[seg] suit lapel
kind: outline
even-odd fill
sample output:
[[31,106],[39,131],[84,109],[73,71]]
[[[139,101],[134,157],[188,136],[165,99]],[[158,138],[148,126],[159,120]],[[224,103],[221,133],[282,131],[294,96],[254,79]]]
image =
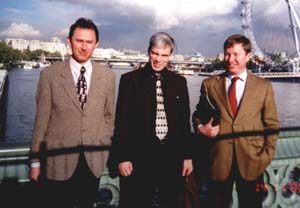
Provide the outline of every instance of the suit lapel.
[[174,120],[171,118],[172,114],[171,110],[173,109],[171,105],[172,101],[171,89],[173,89],[173,92],[176,92],[176,86],[172,86],[173,82],[172,83],[171,77],[168,73],[170,72],[168,71],[166,72],[167,76],[164,77],[165,80],[163,80],[162,86],[164,101],[164,106],[167,120],[168,124],[170,124],[170,120]]
[[253,98],[254,100],[256,91],[254,89],[256,88],[255,83],[256,82],[252,79],[254,78],[252,74],[250,73],[248,73],[248,74],[245,87],[243,96],[241,101],[240,102],[239,108],[236,117],[237,119],[242,117],[245,113],[247,110],[247,105],[251,102],[251,98],[252,100]]
[[64,88],[71,99],[76,107],[80,110],[82,110],[80,104],[77,93],[76,92],[76,86],[74,82],[74,81],[69,64],[69,60],[65,61],[65,65],[64,68],[61,69],[61,82]]
[[[142,74],[143,74],[143,76],[140,84],[142,85],[145,90],[145,91],[149,96],[153,97],[153,93],[156,93],[156,85],[152,83],[154,83],[156,79],[154,76],[156,76],[155,75],[151,73],[151,67],[150,69],[148,65],[144,68],[140,70],[144,70]],[[138,85],[137,87],[139,87]]]
[[226,89],[226,74],[223,74],[216,78],[217,80],[215,85],[214,86],[215,91],[218,96],[219,100],[220,98],[220,103],[223,103],[226,110],[229,115],[233,118],[233,116],[230,105],[228,95]]

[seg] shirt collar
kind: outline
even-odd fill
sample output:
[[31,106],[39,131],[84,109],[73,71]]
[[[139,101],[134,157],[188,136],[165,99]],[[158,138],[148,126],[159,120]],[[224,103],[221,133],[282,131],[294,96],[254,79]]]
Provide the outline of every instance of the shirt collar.
[[[246,81],[247,77],[247,70],[247,69],[243,71],[245,72],[243,72],[238,76],[241,81]],[[228,74],[228,79],[230,79],[231,80],[234,76],[235,78],[235,76]]]
[[162,69],[164,70],[158,71],[153,70],[153,68],[152,68],[150,63],[147,63],[147,66],[146,66],[149,71],[151,75],[151,76],[156,78],[156,75],[154,74],[158,74],[157,73],[161,75],[161,79],[163,79],[166,75],[168,69],[166,68]]
[[70,66],[73,68],[80,70],[82,66],[83,66],[87,69],[91,68],[91,66],[92,64],[90,59],[84,64],[83,65],[77,62],[71,55],[70,62]]

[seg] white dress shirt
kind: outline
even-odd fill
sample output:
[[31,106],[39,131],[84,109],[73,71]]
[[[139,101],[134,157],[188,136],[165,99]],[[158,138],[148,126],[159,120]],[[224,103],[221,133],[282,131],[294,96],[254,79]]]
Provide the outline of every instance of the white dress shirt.
[[75,85],[76,86],[78,79],[80,75],[80,71],[82,66],[84,66],[86,70],[85,74],[84,74],[87,84],[87,89],[86,93],[88,94],[89,89],[90,85],[92,70],[92,64],[90,59],[83,65],[79,64],[76,60],[74,60],[72,56],[70,59],[70,66],[71,70]]
[[[236,95],[237,101],[238,107],[243,96],[246,83],[247,75],[247,68],[243,73],[238,76],[239,78],[236,83]],[[228,94],[229,89],[231,85],[231,81],[233,77],[235,77],[236,76],[228,75],[230,76],[226,77],[226,90]]]

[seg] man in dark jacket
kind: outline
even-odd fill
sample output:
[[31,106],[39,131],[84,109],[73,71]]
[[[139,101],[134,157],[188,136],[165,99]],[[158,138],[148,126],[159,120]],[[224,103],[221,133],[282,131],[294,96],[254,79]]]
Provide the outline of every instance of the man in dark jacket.
[[150,207],[156,191],[158,190],[159,202],[161,207],[167,207],[171,208],[175,207],[176,198],[182,188],[183,182],[183,178],[191,173],[193,168],[191,157],[189,152],[190,136],[190,124],[189,120],[190,116],[189,101],[186,79],[166,69],[175,46],[174,40],[168,33],[160,32],[155,34],[151,37],[148,50],[149,61],[144,68],[121,75],[116,113],[115,130],[111,155],[110,167],[114,166],[120,176],[120,208],[139,208]]

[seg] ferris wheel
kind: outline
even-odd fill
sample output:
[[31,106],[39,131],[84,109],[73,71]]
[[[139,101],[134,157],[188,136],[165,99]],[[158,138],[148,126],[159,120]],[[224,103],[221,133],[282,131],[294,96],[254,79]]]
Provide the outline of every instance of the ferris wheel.
[[[274,47],[279,49],[277,50],[290,50],[291,56],[290,56],[292,61],[297,62],[297,65],[293,71],[295,70],[299,71],[300,53],[298,36],[297,32],[299,32],[300,25],[300,21],[296,11],[300,9],[299,5],[300,1],[298,0],[241,0],[241,6],[242,28],[244,32],[245,36],[249,38],[252,43],[252,53],[261,60],[264,60],[265,54],[261,48],[265,51],[268,47],[267,44],[273,43],[278,45]],[[280,31],[280,27],[286,29],[285,35],[273,35],[270,33],[271,29],[266,27],[273,25],[273,28],[276,28],[276,32]],[[266,36],[264,40],[259,42],[256,37],[263,38],[262,32],[260,35],[258,30],[268,31],[268,35],[264,35]],[[280,49],[279,44],[285,46],[285,49]],[[258,28],[257,24],[261,24],[260,28]],[[273,47],[273,51],[268,51],[272,53],[275,50]],[[296,4],[299,7],[295,7]],[[270,24],[265,24],[267,22]],[[266,44],[263,46],[261,45]]]

